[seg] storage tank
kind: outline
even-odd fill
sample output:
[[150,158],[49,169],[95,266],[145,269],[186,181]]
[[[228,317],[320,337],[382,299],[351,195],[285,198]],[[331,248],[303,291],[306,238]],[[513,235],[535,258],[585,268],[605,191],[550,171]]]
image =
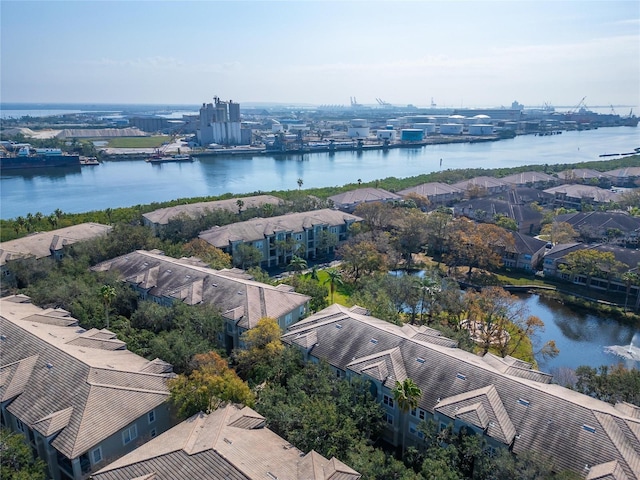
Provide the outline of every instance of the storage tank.
[[450,123],[447,123],[440,125],[440,133],[444,135],[458,135],[462,134],[463,129],[463,125],[462,124]]
[[413,126],[414,129],[422,129],[425,134],[426,135],[435,133],[436,127],[435,123],[414,123]]
[[368,121],[365,119],[352,119],[351,122],[351,126],[357,128],[363,127],[367,127],[368,125]]
[[272,133],[279,133],[284,132],[284,127],[282,124],[278,123],[273,123],[272,126]]
[[382,140],[395,141],[396,137],[396,131],[394,130],[385,129],[383,130],[377,130],[376,135],[376,136],[378,140]]
[[464,116],[455,114],[457,115],[452,115],[448,116],[448,123],[452,123],[453,124],[457,123],[461,124],[464,122],[465,118]]
[[406,141],[415,142],[424,140],[424,131],[421,129],[402,129],[401,132],[401,140]]
[[365,138],[369,136],[370,132],[370,128],[367,120],[363,119],[351,119],[351,125],[347,131],[347,136],[351,138]]
[[468,127],[468,131],[469,135],[479,135],[477,136],[485,135],[489,135],[493,133],[493,126],[489,124],[473,124]]

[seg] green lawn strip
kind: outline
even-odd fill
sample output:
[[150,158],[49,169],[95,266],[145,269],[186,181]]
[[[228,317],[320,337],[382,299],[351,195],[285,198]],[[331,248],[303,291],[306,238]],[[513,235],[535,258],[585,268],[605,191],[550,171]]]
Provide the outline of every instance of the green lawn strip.
[[333,302],[331,301],[330,284],[328,281],[329,277],[325,270],[320,270],[317,272],[319,284],[324,285],[329,289],[329,293],[327,299],[329,303],[337,303],[341,305],[349,307],[353,305],[350,299],[352,289],[349,285],[345,283],[341,285],[335,285],[335,289],[333,297]]

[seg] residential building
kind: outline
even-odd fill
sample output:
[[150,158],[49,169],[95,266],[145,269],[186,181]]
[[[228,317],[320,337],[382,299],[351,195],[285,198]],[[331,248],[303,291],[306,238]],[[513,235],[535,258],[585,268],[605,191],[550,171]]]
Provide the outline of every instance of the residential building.
[[[143,214],[143,224],[153,229],[156,234],[172,220],[181,217],[186,217],[192,219],[197,219],[206,215],[216,210],[225,210],[231,212],[237,213],[241,210],[245,210],[255,208],[261,208],[265,205],[279,206],[283,201],[275,196],[267,195],[258,195],[249,197],[233,198],[208,202],[201,202],[189,204],[179,205],[163,208]],[[241,209],[238,204],[239,201],[241,202]]]
[[139,250],[101,263],[91,268],[95,271],[109,271],[117,273],[118,277],[132,287],[141,298],[167,306],[177,302],[183,302],[189,305],[204,304],[214,305],[219,309],[225,322],[225,332],[220,334],[218,340],[228,351],[241,346],[240,336],[246,331],[254,327],[261,318],[268,317],[276,319],[283,331],[291,324],[305,317],[308,313],[310,297],[295,292],[291,286],[282,284],[274,286],[252,280],[251,276],[238,269],[226,270],[213,270],[197,259],[177,259],[163,255],[161,252]]
[[526,186],[535,188],[548,187],[558,184],[558,178],[547,174],[543,172],[531,171],[526,172],[521,172],[500,178],[501,180],[515,186],[523,187]]
[[[348,379],[357,376],[370,382],[371,391],[384,408],[387,424],[384,438],[394,446],[417,444],[420,440],[419,424],[423,420],[434,420],[441,429],[451,424],[456,432],[463,427],[486,440],[490,448],[506,448],[517,455],[527,452],[538,452],[552,462],[556,471],[571,470],[592,479],[603,471],[623,472],[619,478],[640,480],[640,445],[637,440],[640,429],[640,408],[626,403],[615,406],[551,383],[552,376],[534,369],[528,363],[508,356],[503,358],[490,354],[481,357],[442,342],[442,337],[431,336],[410,325],[398,326],[366,315],[361,307],[348,308],[335,304],[292,326],[282,338],[285,343],[301,350],[307,360],[315,362],[326,361],[338,375]],[[394,399],[392,391],[397,381],[401,382],[410,377],[422,391],[416,408],[405,414]]]
[[640,186],[639,182],[640,180],[640,166],[635,167],[627,167],[604,172],[604,174],[611,178],[611,181],[614,186],[621,187],[635,187]]
[[555,219],[556,222],[565,222],[571,225],[576,232],[580,234],[584,242],[604,242],[634,248],[640,246],[640,218],[632,216],[624,212],[600,211],[594,211],[592,212],[581,212],[558,215]]
[[584,205],[597,206],[619,201],[620,195],[612,191],[595,186],[580,184],[564,184],[541,191],[541,200],[545,203],[555,208],[562,207],[570,209],[582,210]]
[[524,235],[518,232],[513,232],[514,243],[513,247],[507,247],[503,255],[502,259],[504,267],[520,269],[532,272],[536,271],[546,250],[547,242],[530,236]]
[[379,188],[367,187],[349,191],[328,197],[328,200],[338,209],[347,212],[352,213],[358,205],[366,203],[377,202],[382,202],[386,203],[393,202],[397,202],[402,200],[402,196]]
[[560,180],[564,183],[574,184],[572,183],[588,184],[605,188],[609,188],[613,179],[606,173],[591,169],[581,168],[576,169],[571,169],[560,172],[557,175]]
[[34,233],[21,238],[0,243],[0,266],[4,266],[9,261],[16,258],[33,257],[37,259],[43,258],[51,256],[59,261],[64,255],[64,248],[79,241],[84,241],[106,235],[113,227],[96,223],[83,223],[76,225],[45,232]]
[[92,476],[92,480],[114,480],[133,479],[164,480],[183,479],[216,480],[359,480],[360,474],[334,457],[329,460],[314,451],[305,454],[266,427],[265,418],[250,408],[228,404],[207,415],[202,412],[193,416],[124,457],[107,466]]
[[500,179],[486,176],[480,176],[470,179],[455,183],[453,186],[465,192],[465,195],[469,197],[474,197],[500,193],[508,190],[512,187],[510,184]]
[[288,266],[294,254],[301,257],[312,259],[331,253],[335,245],[348,240],[350,225],[363,220],[358,216],[332,209],[322,209],[313,211],[294,213],[274,217],[253,219],[224,226],[215,227],[201,233],[199,237],[236,258],[238,246],[245,244],[255,248],[263,254],[260,266],[264,268]]
[[462,200],[464,196],[464,191],[456,187],[446,184],[438,182],[431,182],[428,183],[405,189],[398,192],[398,194],[404,197],[411,193],[414,193],[424,197],[428,198],[432,205],[447,205],[452,202]]
[[149,361],[127,350],[125,343],[117,339],[115,334],[105,329],[81,329],[77,321],[62,309],[43,309],[33,305],[27,296],[18,295],[0,298],[0,346],[2,350],[0,373],[0,409],[2,426],[22,434],[34,453],[47,463],[49,477],[58,480],[84,480],[92,472],[125,454],[171,427],[173,423],[166,401],[170,395],[165,381],[173,377],[172,366],[158,359]]

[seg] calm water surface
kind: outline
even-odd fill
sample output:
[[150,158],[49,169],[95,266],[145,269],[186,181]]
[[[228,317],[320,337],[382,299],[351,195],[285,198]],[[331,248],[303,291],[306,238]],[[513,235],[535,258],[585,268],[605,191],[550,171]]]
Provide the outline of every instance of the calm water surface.
[[568,367],[574,369],[581,365],[596,367],[602,365],[614,365],[622,362],[629,368],[640,368],[638,361],[627,360],[604,350],[609,346],[629,346],[633,339],[635,347],[640,341],[640,332],[631,326],[625,325],[613,319],[589,313],[575,311],[555,301],[543,298],[537,295],[519,295],[528,308],[530,314],[539,317],[545,324],[545,330],[538,336],[539,346],[550,340],[554,340],[560,352],[559,356],[549,360],[537,359],[540,370],[550,372],[555,368]]
[[25,171],[2,171],[0,181],[0,217],[6,219],[39,211],[47,215],[58,208],[65,212],[75,213],[112,207],[121,207],[189,197],[277,190],[297,190],[297,179],[303,179],[303,188],[339,186],[361,180],[365,182],[392,177],[403,178],[445,169],[514,167],[523,165],[567,163],[596,160],[600,154],[629,152],[640,145],[639,128],[614,127],[543,137],[529,135],[495,142],[428,146],[414,149],[395,149],[384,151],[320,153],[283,157],[256,156],[252,157],[213,157],[197,159],[193,162],[153,165],[140,161],[116,161],[69,170]]

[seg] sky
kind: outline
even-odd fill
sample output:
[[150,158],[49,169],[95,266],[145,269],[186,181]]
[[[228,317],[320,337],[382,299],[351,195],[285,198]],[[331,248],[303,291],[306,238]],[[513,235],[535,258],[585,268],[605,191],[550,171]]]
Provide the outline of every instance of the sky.
[[378,98],[394,105],[428,106],[432,101],[440,107],[509,107],[514,100],[528,106],[576,106],[584,96],[586,106],[640,105],[640,3],[636,0],[555,0],[551,1],[497,0],[394,0],[202,1],[104,0],[62,1],[0,0],[0,98],[1,102],[175,104],[197,105],[216,97],[241,103],[326,104],[348,105],[354,96],[360,104],[376,104]]

